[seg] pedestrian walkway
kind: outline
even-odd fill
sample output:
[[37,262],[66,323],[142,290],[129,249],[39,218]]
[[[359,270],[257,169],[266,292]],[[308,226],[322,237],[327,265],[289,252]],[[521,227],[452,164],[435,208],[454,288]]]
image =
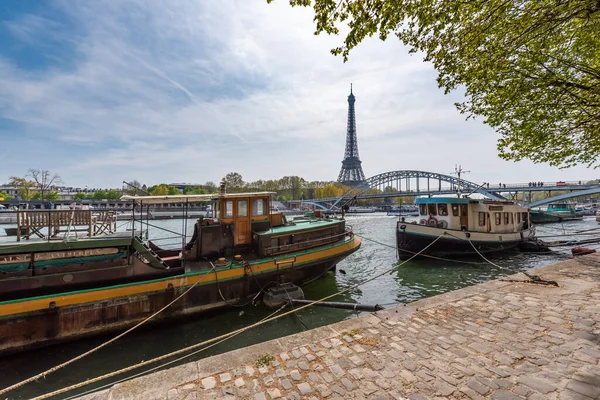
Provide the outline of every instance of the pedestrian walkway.
[[[496,280],[383,311],[215,356],[118,384],[109,389],[83,397],[87,400],[96,399],[278,399],[506,399],[600,399],[600,255],[590,255],[530,271],[544,279],[558,281],[559,287]],[[517,274],[506,279],[525,280],[525,275]]]

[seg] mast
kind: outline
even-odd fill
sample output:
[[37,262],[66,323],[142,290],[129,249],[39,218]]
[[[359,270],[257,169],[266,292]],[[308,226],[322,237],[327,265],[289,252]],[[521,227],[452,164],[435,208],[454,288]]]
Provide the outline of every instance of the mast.
[[460,198],[461,196],[461,174],[464,173],[469,173],[472,171],[467,171],[463,170],[461,165],[456,166],[458,165],[455,164],[455,171],[451,174],[453,174],[457,175],[457,190],[456,188],[457,193],[457,197]]

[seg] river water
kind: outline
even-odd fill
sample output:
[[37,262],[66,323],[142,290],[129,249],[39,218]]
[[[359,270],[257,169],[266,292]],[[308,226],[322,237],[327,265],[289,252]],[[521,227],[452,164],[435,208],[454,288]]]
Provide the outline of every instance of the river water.
[[[2,398],[26,399],[86,380],[214,337],[254,323],[270,314],[262,305],[237,308],[208,317],[192,316],[185,320],[152,326],[135,331],[93,354],[38,381],[11,392]],[[476,259],[470,259],[468,263],[421,259],[405,263],[389,274],[330,300],[389,305],[409,302],[490,280],[517,272],[567,259],[570,255],[569,248],[559,248],[548,254],[539,254],[511,252],[492,258],[497,267]],[[347,216],[347,222],[362,239],[362,248],[337,265],[337,270],[304,287],[305,297],[309,299],[319,299],[374,276],[399,264],[395,249],[395,230],[397,218],[380,213]],[[356,313],[350,311],[315,307],[300,311],[298,316],[291,315],[255,328],[202,352],[170,365],[173,366],[246,346],[354,317]],[[70,343],[57,345],[0,358],[0,387],[5,387],[70,359],[108,340],[113,336],[101,336]],[[593,216],[582,221],[537,226],[537,236],[552,236],[599,227]],[[164,247],[181,247],[181,238],[154,227],[149,227],[149,237]],[[178,232],[187,231],[190,238],[194,221],[171,220],[149,221],[156,226]],[[145,368],[60,396],[64,398],[125,378],[145,370]],[[9,239],[0,236],[1,243]],[[578,240],[591,236],[577,236]],[[123,222],[121,230],[128,226]]]

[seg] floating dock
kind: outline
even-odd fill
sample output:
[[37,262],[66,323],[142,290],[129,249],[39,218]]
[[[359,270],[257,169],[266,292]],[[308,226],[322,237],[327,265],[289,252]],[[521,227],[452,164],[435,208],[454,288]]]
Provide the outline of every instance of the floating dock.
[[529,279],[524,274],[518,274],[311,330],[189,363],[117,384],[108,389],[85,396],[80,399],[215,399],[345,399],[349,398],[386,399],[600,399],[600,255],[594,254],[535,269],[527,272],[558,283],[560,287],[518,282]]

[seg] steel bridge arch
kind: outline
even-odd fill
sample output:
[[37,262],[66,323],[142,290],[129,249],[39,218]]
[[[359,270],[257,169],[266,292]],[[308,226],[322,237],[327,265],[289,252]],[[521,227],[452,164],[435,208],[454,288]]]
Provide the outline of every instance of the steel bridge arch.
[[[484,189],[477,184],[463,179],[459,181],[458,177],[431,172],[412,170],[399,170],[382,173],[369,178],[362,184],[352,188],[334,202],[330,208],[331,210],[335,207],[342,201],[351,199],[360,196],[371,189],[391,183],[396,183],[403,179],[409,179],[413,178],[418,180],[420,179],[437,180],[441,188],[441,182],[446,182],[458,187],[463,191],[468,192],[478,193],[493,200],[507,200],[497,193]],[[416,191],[410,195],[419,195],[418,186]]]
[[329,210],[327,207],[322,204],[312,201],[302,201],[303,204],[308,204],[316,207],[323,210]]
[[533,202],[528,205],[529,208],[534,208],[543,205],[558,201],[569,199],[571,198],[583,196],[600,193],[600,186],[585,190],[575,191],[568,193],[555,196],[549,197],[545,199]]

